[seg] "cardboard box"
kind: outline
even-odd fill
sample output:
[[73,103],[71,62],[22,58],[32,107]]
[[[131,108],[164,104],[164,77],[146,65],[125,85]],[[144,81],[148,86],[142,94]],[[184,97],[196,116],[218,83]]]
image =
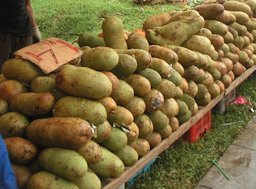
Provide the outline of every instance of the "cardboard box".
[[49,38],[40,42],[26,47],[21,49],[16,52],[15,51],[15,55],[27,60],[28,60],[40,67],[45,74],[49,74],[57,69],[61,66],[73,60],[81,57],[83,53],[83,51],[71,44],[63,40],[56,38]]

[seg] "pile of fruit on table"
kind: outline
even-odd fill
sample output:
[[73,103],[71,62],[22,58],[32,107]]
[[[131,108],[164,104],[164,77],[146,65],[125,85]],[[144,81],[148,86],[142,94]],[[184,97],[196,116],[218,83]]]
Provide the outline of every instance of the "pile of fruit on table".
[[107,178],[117,178],[125,171],[125,167],[133,166],[138,160],[178,129],[180,125],[196,114],[200,106],[204,106],[220,94],[241,74],[256,63],[256,20],[253,16],[256,12],[256,0],[248,0],[243,2],[233,1],[209,1],[190,10],[181,12],[174,11],[153,16],[144,21],[143,28],[131,32],[125,31],[122,21],[116,16],[107,16],[102,23],[102,33],[97,36],[86,33],[79,35],[78,43],[83,53],[80,59],[72,61],[52,73],[46,75],[31,62],[18,58],[10,59],[4,63],[0,77],[0,133],[4,138],[16,177],[20,188],[36,189],[53,188],[78,188],[82,189],[101,188],[103,180]]

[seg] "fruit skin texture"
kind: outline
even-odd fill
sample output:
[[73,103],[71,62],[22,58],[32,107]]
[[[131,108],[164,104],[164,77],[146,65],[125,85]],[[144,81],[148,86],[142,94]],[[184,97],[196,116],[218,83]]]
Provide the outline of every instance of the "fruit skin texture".
[[54,116],[57,117],[78,117],[83,119],[92,124],[97,125],[101,124],[106,121],[107,117],[107,113],[105,108],[100,102],[83,98],[82,98],[67,96],[68,97],[64,97],[57,101],[57,102],[54,107]]
[[46,170],[64,178],[68,180],[74,181],[75,180],[80,178],[86,173],[88,168],[87,163],[83,157],[76,152],[77,151],[67,149],[59,148],[47,148],[42,151],[39,155],[38,159],[40,166]]
[[50,118],[39,119],[35,120],[30,123],[26,130],[26,134],[28,138],[36,144],[40,146],[47,147],[56,147],[71,148],[76,149],[81,146],[85,144],[89,140],[90,140],[93,134],[89,123],[81,118],[67,117],[54,117]]
[[23,114],[27,116],[36,117],[45,115],[51,111],[54,105],[55,101],[55,100],[54,96],[50,93],[46,92],[47,93],[40,93],[26,92],[28,93],[23,93],[15,96],[12,100],[10,106],[11,111],[18,112]]
[[23,115],[19,113],[15,112],[9,112],[0,116],[0,132],[3,137],[3,138],[19,136],[23,136],[25,132],[25,130],[29,123],[28,119]]
[[[101,99],[110,95],[112,91],[112,84],[109,79],[105,74],[98,72],[89,68],[83,67],[78,67],[71,65],[66,65],[62,67],[62,69],[57,73],[56,78],[56,83],[58,88],[63,91],[70,95],[74,96],[91,98],[92,99]],[[97,87],[100,86],[102,87]]]
[[105,148],[103,147],[101,147],[102,153],[102,157],[100,161],[98,163],[94,164],[89,164],[89,168],[99,176],[105,178],[116,178],[120,176],[124,171],[125,167],[123,162],[122,162],[120,158],[119,158],[114,154]]
[[5,139],[4,138],[5,145],[6,143],[7,148],[11,161],[15,163],[26,164],[32,161],[32,160],[37,154],[37,147],[30,141],[26,139],[19,137],[10,137]]
[[27,189],[36,189],[34,188],[47,189],[50,185],[52,189],[79,189],[76,185],[71,182],[64,179],[54,174],[45,171],[41,171],[33,175],[32,176],[28,182],[27,185]]
[[124,27],[121,19],[115,16],[109,16],[105,18],[102,24],[103,36],[104,41],[106,45],[107,46],[116,49],[127,49],[127,46],[124,35]]
[[89,50],[85,51],[81,59],[81,64],[82,66],[90,68],[94,70],[101,71],[109,71],[116,67],[117,63],[118,65],[119,57],[117,53],[114,49],[107,47],[97,47]]

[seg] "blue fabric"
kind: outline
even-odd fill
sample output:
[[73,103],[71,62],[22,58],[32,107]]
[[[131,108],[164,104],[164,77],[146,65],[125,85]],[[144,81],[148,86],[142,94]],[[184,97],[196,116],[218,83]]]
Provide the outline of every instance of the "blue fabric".
[[0,136],[0,189],[18,189],[18,188],[15,175],[14,175],[11,164],[9,160],[8,152],[7,151],[6,146],[3,139],[1,135]]

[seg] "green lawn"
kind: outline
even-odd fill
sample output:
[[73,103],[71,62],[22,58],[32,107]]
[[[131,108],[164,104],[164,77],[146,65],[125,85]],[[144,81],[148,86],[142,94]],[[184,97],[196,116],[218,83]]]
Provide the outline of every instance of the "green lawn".
[[159,14],[157,13],[167,12],[174,9],[179,9],[179,7],[169,4],[163,5],[145,6],[141,6],[134,4],[132,0],[64,0],[66,1],[60,0],[33,0],[32,3],[37,22],[40,28],[44,38],[53,37],[58,37],[70,41],[74,40],[76,37],[69,34],[79,34],[83,32],[88,32],[92,34],[96,34],[101,32],[101,25],[103,20],[102,16],[109,15],[115,15],[121,18],[124,24],[126,30],[130,30],[131,31],[141,27],[144,20],[150,15]]

